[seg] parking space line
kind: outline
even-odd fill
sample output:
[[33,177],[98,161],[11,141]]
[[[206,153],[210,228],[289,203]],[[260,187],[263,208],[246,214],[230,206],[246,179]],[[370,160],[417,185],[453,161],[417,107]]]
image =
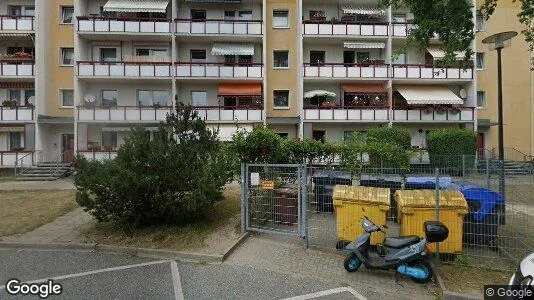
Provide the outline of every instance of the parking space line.
[[[49,280],[59,280],[72,278],[85,276],[107,272],[123,270],[140,267],[160,264],[172,262],[168,260],[163,260],[161,261],[156,261],[144,263],[130,265],[126,265],[122,266],[109,268],[90,271],[65,275],[40,279],[29,281],[24,282],[30,284],[45,282]],[[5,285],[0,286],[0,291],[5,289]]]
[[355,296],[357,299],[362,300],[367,300],[365,297],[353,289],[349,287],[339,287],[341,288],[337,288],[308,294],[289,298],[281,299],[284,300],[304,300],[317,298],[339,293],[348,292]]
[[171,264],[171,270],[173,285],[175,297],[176,300],[183,300],[184,298],[181,282],[177,264],[176,261],[172,261]]

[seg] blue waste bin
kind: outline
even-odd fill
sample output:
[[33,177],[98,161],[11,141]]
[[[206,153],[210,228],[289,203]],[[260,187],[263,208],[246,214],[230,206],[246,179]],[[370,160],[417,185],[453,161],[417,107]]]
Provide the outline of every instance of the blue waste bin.
[[[432,189],[436,189],[436,177],[429,177],[411,176],[407,176],[406,179],[405,189],[409,190]],[[452,184],[452,178],[445,176],[443,177],[439,177],[439,185],[440,189],[444,189]]]

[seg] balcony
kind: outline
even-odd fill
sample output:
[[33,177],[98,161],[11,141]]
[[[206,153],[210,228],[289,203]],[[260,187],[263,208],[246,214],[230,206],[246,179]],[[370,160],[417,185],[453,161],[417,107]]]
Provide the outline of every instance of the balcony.
[[263,119],[263,111],[262,107],[258,106],[196,106],[193,108],[197,111],[200,118],[207,122],[233,122],[237,121],[244,122],[261,122]]
[[27,77],[33,77],[35,70],[35,62],[32,60],[13,60],[0,60],[0,77],[20,78]]
[[13,108],[8,107],[0,106],[0,122],[30,122],[34,120],[34,106],[20,106]]
[[401,65],[392,65],[392,70],[393,78],[398,79],[456,79],[469,80],[473,79],[473,68],[471,67],[466,68],[458,67],[438,67],[431,65],[405,64]]
[[172,32],[171,27],[171,21],[168,19],[145,19],[123,18],[114,18],[94,16],[83,16],[81,17],[77,17],[78,27],[78,33],[135,33],[146,34],[144,33],[153,34],[169,34]]
[[310,20],[306,21],[303,21],[303,35],[336,36],[354,36],[387,37],[389,33],[389,27],[388,23],[361,23],[338,21],[325,21]]
[[263,63],[257,63],[229,65],[224,63],[205,63],[179,62],[175,64],[176,70],[176,77],[181,78],[228,78],[251,79],[259,79],[263,78]]
[[10,168],[14,168],[17,163],[21,164],[25,166],[29,166],[32,164],[33,160],[33,152],[31,151],[0,151],[0,169],[1,167]]
[[21,32],[34,31],[34,20],[35,20],[34,16],[16,16],[0,15],[0,31],[8,31]]
[[113,159],[117,156],[117,151],[78,151],[78,154],[84,157],[89,160],[95,160],[102,161],[106,160]]
[[232,35],[236,36],[259,35],[263,35],[262,26],[262,20],[232,20],[210,19],[200,21],[189,19],[176,19],[175,21],[177,34],[194,35]]
[[427,110],[423,108],[398,108],[393,107],[393,120],[400,122],[455,122],[453,121],[462,122],[470,122],[474,121],[475,117],[475,108],[469,107],[464,107],[460,109],[446,109],[437,111],[435,110]]
[[351,121],[374,122],[385,122],[389,121],[388,107],[362,107],[350,106],[348,107],[342,107],[322,108],[312,107],[304,109],[304,121]]
[[405,23],[392,23],[392,35],[395,37],[407,37],[410,33],[410,32],[414,25],[413,24]]
[[384,64],[374,64],[370,65],[366,64],[354,64],[332,63],[326,63],[318,65],[316,64],[304,63],[304,77],[307,78],[375,78],[388,78],[388,65]]
[[82,61],[77,61],[77,76],[82,77],[100,77],[123,78],[168,78],[172,77],[172,63],[168,62],[128,62],[124,61],[120,62]]
[[77,118],[79,122],[150,122],[154,123],[166,120],[166,116],[173,111],[173,108],[169,106],[155,107],[129,106],[106,107],[92,106],[94,107],[79,106],[77,109]]

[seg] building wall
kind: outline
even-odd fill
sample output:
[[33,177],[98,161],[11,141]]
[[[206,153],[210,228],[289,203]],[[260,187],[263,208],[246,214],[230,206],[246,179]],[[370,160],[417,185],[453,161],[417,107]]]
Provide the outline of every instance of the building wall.
[[45,124],[40,126],[40,135],[42,143],[42,148],[44,156],[45,161],[55,161],[61,153],[61,134],[74,134],[74,129],[73,125],[55,125]]
[[170,42],[150,42],[134,41],[136,42],[128,41],[116,41],[112,42],[106,41],[94,41],[91,43],[84,46],[89,48],[87,60],[100,61],[100,48],[115,48],[117,57],[115,58],[119,61],[126,61],[131,60],[131,56],[136,56],[137,49],[166,49],[168,53],[168,58],[163,60],[171,62],[171,46]]

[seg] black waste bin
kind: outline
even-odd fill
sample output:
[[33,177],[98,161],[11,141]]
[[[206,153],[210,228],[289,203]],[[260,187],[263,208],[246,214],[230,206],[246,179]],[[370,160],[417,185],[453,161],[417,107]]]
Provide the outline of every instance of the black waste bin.
[[390,217],[393,221],[397,221],[397,207],[394,197],[396,190],[403,189],[403,179],[401,175],[385,174],[374,175],[366,174],[362,174],[360,178],[360,186],[376,187],[383,188],[390,188]]
[[314,185],[314,189],[316,204],[315,212],[333,212],[333,190],[335,185],[352,185],[352,179],[350,173],[346,172],[338,171],[322,171],[324,172],[319,172],[313,175],[312,178]]

